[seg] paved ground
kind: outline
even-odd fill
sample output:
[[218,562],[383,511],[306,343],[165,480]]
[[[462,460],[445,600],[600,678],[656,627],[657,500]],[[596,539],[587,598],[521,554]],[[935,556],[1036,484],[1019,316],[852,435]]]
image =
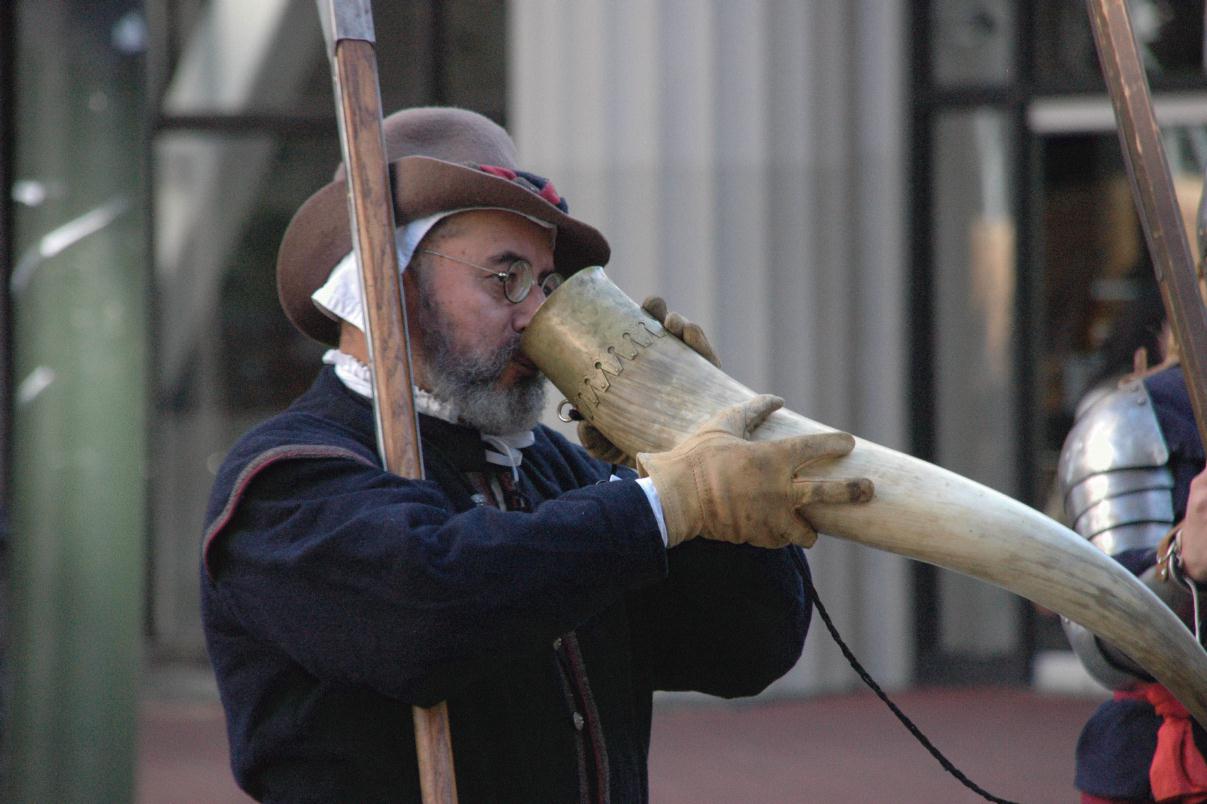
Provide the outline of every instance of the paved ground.
[[[914,803],[982,801],[943,769],[874,696],[867,693],[736,707],[698,707],[660,711],[655,719],[651,787],[654,802],[883,802]],[[891,697],[955,766],[994,796],[1025,802],[1074,802],[1078,798],[1072,787],[1072,752],[1082,723],[1096,705],[1095,699],[1047,696],[1015,690],[989,689],[907,691]]]
[[[656,712],[651,757],[651,794],[657,804],[721,802],[894,802],[898,804],[981,801],[946,772],[870,693],[770,702],[662,705]],[[1093,698],[1041,694],[1011,689],[978,688],[907,691],[892,697],[959,769],[995,796],[1025,802],[1073,802],[1072,753],[1079,727],[1096,704]],[[236,790],[228,770],[224,727],[219,706],[205,696],[148,695],[141,709],[139,803],[217,804],[248,801]]]

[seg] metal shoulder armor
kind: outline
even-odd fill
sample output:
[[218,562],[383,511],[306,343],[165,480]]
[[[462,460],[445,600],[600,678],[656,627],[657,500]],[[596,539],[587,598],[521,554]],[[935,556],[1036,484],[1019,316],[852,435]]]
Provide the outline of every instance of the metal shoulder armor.
[[1144,382],[1131,378],[1095,400],[1081,411],[1062,448],[1057,471],[1066,515],[1074,530],[1111,556],[1129,549],[1155,546],[1174,523],[1173,494],[1174,482],[1169,463],[1170,453]]

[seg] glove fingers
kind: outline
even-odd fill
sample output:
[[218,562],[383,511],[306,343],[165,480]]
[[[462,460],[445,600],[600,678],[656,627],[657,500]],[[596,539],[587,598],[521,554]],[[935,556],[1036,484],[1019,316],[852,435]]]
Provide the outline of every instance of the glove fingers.
[[745,418],[742,435],[747,437],[756,429],[774,412],[783,407],[784,401],[781,397],[768,394],[759,394],[741,405]]
[[703,432],[709,430],[721,430],[744,439],[755,429],[773,412],[783,406],[785,400],[774,395],[760,394],[744,402],[730,406],[719,411],[703,423],[697,432]]
[[757,541],[754,545],[767,549],[777,549],[809,539],[808,534],[801,529],[798,524],[794,522],[790,527],[789,531],[784,532],[773,536],[769,535]]
[[584,420],[577,423],[577,434],[581,445],[589,451],[606,440],[600,431],[589,422]]
[[643,302],[641,306],[643,310],[649,314],[661,324],[665,325],[665,321],[667,317],[667,306],[664,300],[658,296],[648,296]]
[[[685,322],[678,335],[684,343],[715,366],[720,367],[719,359],[702,329],[699,325],[691,322]],[[677,315],[672,313],[671,316]]]
[[874,494],[874,485],[869,478],[845,478],[843,479],[799,479],[792,482],[798,513],[801,506],[816,503],[843,504],[868,502]]
[[700,326],[691,322],[677,312],[669,312],[665,300],[658,296],[649,296],[642,302],[642,309],[657,320],[670,333],[684,342],[691,348],[715,366],[720,366],[718,357]]
[[683,339],[683,332],[684,328],[688,323],[687,319],[677,312],[672,311],[668,313],[662,323],[665,328],[673,335],[681,340]]
[[807,518],[799,513],[799,509],[783,500],[778,504],[761,509],[762,516],[757,516],[748,522],[749,528],[743,531],[739,529],[734,531],[743,533],[744,538],[738,540],[763,548],[781,548],[791,544],[809,547],[817,540],[817,533]]
[[801,514],[800,509],[795,509],[793,521],[782,538],[788,544],[794,544],[807,549],[813,546],[817,542],[818,534],[806,517]]
[[781,452],[794,456],[798,462],[795,466],[794,474],[810,464],[820,461],[837,459],[848,455],[854,447],[855,441],[853,436],[844,432],[826,432],[796,436],[772,442]]
[[578,437],[581,445],[593,456],[608,463],[629,465],[630,461],[629,456],[616,446],[600,431],[588,422],[584,420],[579,422],[577,429]]

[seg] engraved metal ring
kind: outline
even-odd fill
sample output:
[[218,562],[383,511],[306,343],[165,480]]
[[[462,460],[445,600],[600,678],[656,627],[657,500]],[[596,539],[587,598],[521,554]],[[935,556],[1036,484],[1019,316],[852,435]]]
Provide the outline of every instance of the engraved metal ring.
[[[557,416],[560,421],[567,423],[579,420],[583,418],[573,406],[568,399],[563,399],[559,404],[557,408]],[[576,414],[578,414],[578,418],[564,412],[568,406]]]

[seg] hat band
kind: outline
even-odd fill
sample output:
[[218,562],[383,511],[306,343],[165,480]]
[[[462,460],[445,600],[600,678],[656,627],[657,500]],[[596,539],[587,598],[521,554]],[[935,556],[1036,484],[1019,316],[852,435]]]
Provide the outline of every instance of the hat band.
[[529,172],[491,165],[476,165],[477,169],[500,178],[513,182],[534,193],[564,213],[569,213],[568,203],[558,194],[550,180]]

